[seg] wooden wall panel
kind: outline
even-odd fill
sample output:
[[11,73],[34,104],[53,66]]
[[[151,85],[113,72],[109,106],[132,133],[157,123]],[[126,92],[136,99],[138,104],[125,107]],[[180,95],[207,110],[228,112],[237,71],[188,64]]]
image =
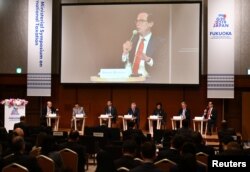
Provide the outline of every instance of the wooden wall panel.
[[64,128],[70,128],[70,123],[72,115],[72,109],[76,101],[76,90],[73,88],[72,87],[60,86],[59,89],[59,93],[58,98],[55,102],[54,100],[55,108],[56,106],[59,110],[60,120],[60,126],[62,126]]
[[250,100],[250,92],[243,92],[242,95],[242,134],[243,140],[245,140],[249,141],[250,139],[250,127],[249,123],[250,119],[250,108],[249,104]]
[[241,91],[237,90],[235,90],[235,98],[233,99],[228,99],[224,101],[224,109],[225,119],[228,123],[229,126],[233,126],[236,130],[237,131],[241,131],[242,109],[240,108],[242,104],[242,95]]
[[78,87],[77,90],[77,99],[76,99],[78,103],[84,106],[86,114],[87,114],[86,125],[87,126],[95,126],[99,124],[98,116],[104,112],[104,108],[106,105],[107,99],[108,101],[111,97],[110,92],[110,88],[106,87],[86,86],[88,87],[83,86],[85,87]]

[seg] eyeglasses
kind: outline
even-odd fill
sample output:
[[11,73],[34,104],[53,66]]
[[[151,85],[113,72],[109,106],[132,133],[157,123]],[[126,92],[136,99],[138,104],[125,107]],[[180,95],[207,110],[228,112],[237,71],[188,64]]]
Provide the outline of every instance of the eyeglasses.
[[140,20],[136,20],[135,23],[138,24],[136,23],[142,24],[149,21],[141,19]]

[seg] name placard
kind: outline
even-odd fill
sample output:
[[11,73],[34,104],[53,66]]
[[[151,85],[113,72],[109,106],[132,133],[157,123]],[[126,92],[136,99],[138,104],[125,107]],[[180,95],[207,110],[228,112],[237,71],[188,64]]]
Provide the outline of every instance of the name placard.
[[111,79],[118,78],[128,78],[129,76],[129,72],[125,69],[101,69],[99,74],[100,76],[100,78],[107,78]]

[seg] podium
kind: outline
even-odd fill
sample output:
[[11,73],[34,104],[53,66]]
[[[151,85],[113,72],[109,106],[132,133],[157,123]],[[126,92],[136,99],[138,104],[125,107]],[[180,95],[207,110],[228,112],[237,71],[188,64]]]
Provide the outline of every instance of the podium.
[[177,130],[177,127],[176,122],[179,121],[180,123],[180,128],[182,128],[182,123],[183,119],[182,116],[173,116],[172,120],[171,118],[172,126],[172,130]]
[[161,123],[162,117],[160,116],[152,115],[148,117],[149,131],[149,132],[153,138],[153,132],[154,134],[153,127],[153,121],[157,121],[157,124],[156,129],[159,130],[161,129]]
[[118,118],[121,118],[123,122],[123,131],[126,131],[128,129],[127,124],[128,121],[133,121],[137,118],[135,117],[134,117],[131,115],[125,115],[123,116],[118,116]]
[[84,136],[85,119],[87,118],[86,115],[82,114],[76,114],[73,118],[74,125],[74,129],[77,130],[77,121],[81,121],[82,119],[82,124],[81,131]]
[[[194,118],[193,121],[193,127],[194,131],[197,131],[196,124],[197,122],[198,124],[198,131],[203,135],[204,133],[206,136],[207,131],[208,119],[204,119],[203,117],[198,117],[198,116]],[[205,122],[205,133],[203,131],[203,125]]]
[[14,124],[20,122],[20,118],[21,116],[25,116],[26,112],[26,106],[28,103],[29,102],[23,99],[6,99],[2,101],[1,100],[1,104],[5,105],[4,106],[4,127],[5,127],[7,131],[12,130],[13,130],[14,126]]
[[59,118],[61,117],[56,114],[49,114],[46,116],[47,122],[47,126],[51,127],[51,120],[54,119],[55,120],[55,124],[53,128],[53,131],[58,131],[59,127]]
[[103,125],[103,121],[109,120],[108,121],[108,128],[111,128],[111,119],[114,118],[110,115],[101,114],[98,118],[99,118],[100,126]]

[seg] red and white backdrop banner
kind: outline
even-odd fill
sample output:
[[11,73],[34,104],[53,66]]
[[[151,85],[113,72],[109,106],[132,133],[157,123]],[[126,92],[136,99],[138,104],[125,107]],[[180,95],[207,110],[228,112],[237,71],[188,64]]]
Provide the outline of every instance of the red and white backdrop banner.
[[51,64],[52,62],[51,57],[52,53],[51,49],[52,37],[52,4],[53,0],[29,0],[29,4],[28,27],[28,63],[27,92],[27,96],[51,96]]
[[207,98],[234,98],[234,34],[235,36],[234,29],[234,12],[235,0],[208,0],[208,70],[207,75],[208,73],[207,84]]

